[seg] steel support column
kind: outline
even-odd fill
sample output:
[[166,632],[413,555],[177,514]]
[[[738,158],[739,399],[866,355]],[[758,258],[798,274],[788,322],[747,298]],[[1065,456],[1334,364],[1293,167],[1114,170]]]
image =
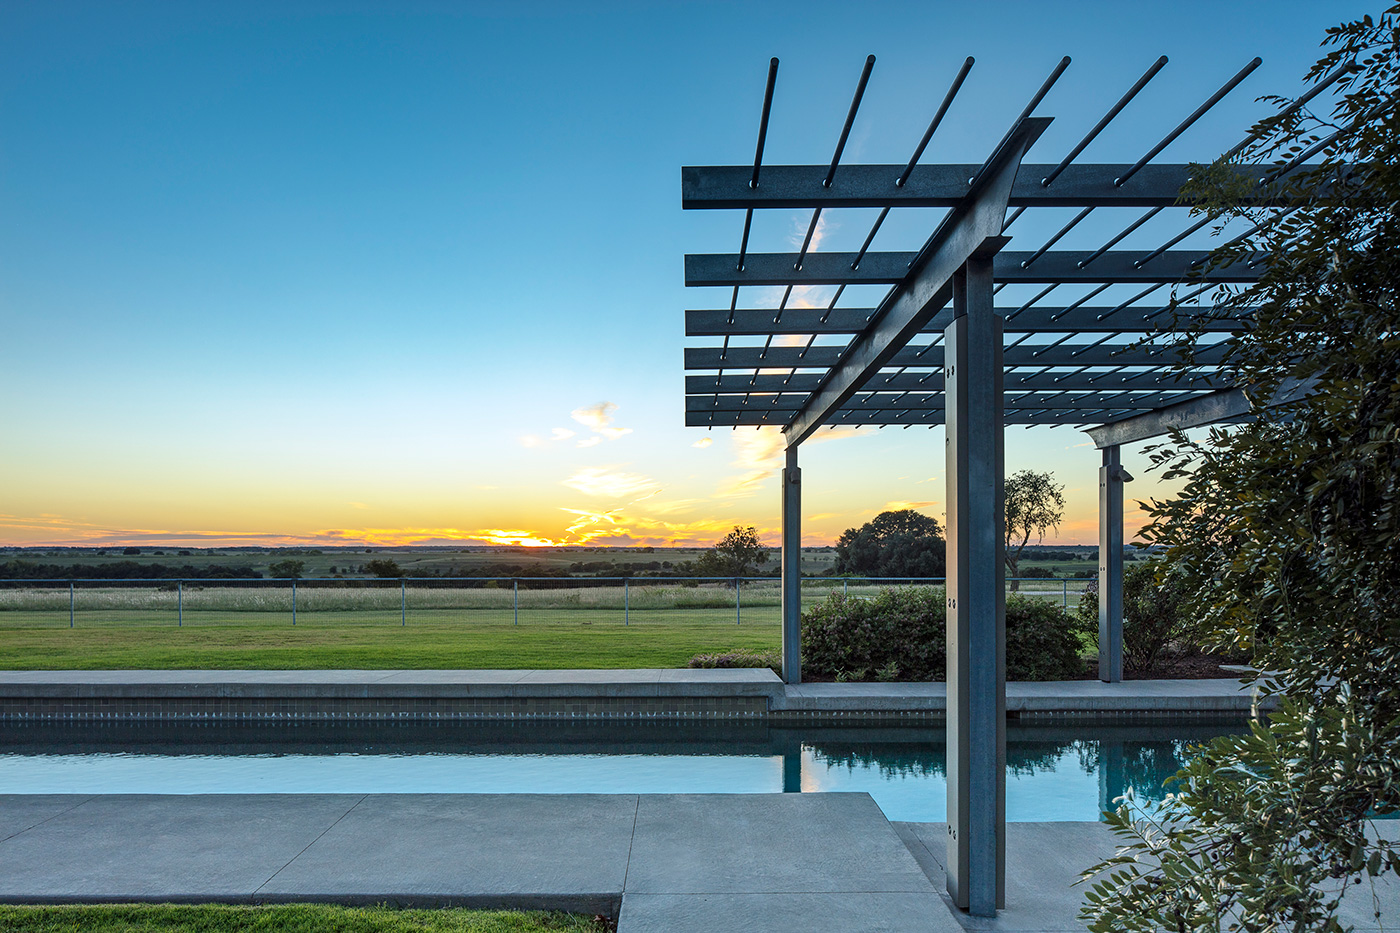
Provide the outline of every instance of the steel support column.
[[993,916],[1005,900],[1005,607],[1002,370],[1002,320],[993,310],[991,255],[975,254],[953,280],[954,319],[945,332],[945,388],[947,395],[947,695],[948,891],[956,905],[976,916]]
[[790,684],[801,684],[801,471],[798,465],[797,444],[786,449],[786,465],[782,472],[781,604],[782,624],[782,664],[783,680]]
[[1103,464],[1099,472],[1099,679],[1110,684],[1122,681],[1123,665],[1123,606],[1124,482],[1132,478],[1122,467],[1119,445],[1110,445],[1102,449]]

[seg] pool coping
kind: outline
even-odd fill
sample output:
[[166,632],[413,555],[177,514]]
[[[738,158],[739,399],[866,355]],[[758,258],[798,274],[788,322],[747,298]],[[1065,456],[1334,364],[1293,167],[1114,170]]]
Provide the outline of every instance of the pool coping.
[[[768,669],[637,669],[631,670],[227,670],[0,671],[0,720],[151,718],[159,719],[494,718],[794,718],[896,717],[943,718],[947,709],[944,683],[816,683],[787,685]],[[1138,680],[1109,684],[1093,680],[1007,683],[1006,708],[1012,718],[1214,715],[1246,715],[1271,708],[1272,698],[1260,698],[1252,682],[1225,678],[1197,680]]]

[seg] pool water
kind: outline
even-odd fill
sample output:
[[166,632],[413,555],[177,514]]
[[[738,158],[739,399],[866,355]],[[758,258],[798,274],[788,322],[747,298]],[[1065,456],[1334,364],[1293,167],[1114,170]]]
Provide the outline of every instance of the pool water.
[[[943,725],[772,725],[749,723],[506,722],[479,721],[442,723],[111,724],[0,724],[0,794],[113,793],[743,793],[867,791],[891,820],[938,821],[945,819],[945,734]],[[1007,725],[1007,818],[1016,821],[1094,820],[1129,789],[1139,798],[1160,799],[1164,780],[1180,768],[1193,747],[1221,734],[1244,731],[1243,720],[1183,723]]]

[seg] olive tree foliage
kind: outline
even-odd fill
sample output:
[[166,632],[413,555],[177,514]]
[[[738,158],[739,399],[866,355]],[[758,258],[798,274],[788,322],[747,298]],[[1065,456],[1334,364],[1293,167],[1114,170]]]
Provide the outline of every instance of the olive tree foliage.
[[1022,469],[1004,479],[1005,559],[1008,576],[1012,578],[1011,589],[1016,590],[1020,586],[1016,580],[1021,553],[1034,534],[1039,542],[1049,530],[1058,527],[1065,511],[1064,486],[1055,482],[1053,473]]
[[1199,168],[1188,193],[1221,219],[1266,224],[1217,251],[1218,262],[1255,250],[1268,255],[1259,283],[1236,290],[1217,305],[1222,314],[1257,307],[1252,327],[1230,344],[1230,375],[1259,401],[1294,379],[1312,383],[1314,391],[1303,400],[1258,411],[1256,422],[1193,441],[1178,435],[1152,453],[1165,476],[1185,481],[1178,496],[1150,503],[1147,537],[1167,547],[1167,564],[1188,577],[1188,608],[1197,617],[1207,647],[1249,653],[1281,706],[1247,735],[1212,741],[1175,779],[1174,794],[1153,810],[1120,808],[1109,822],[1124,842],[1117,856],[1097,867],[1083,916],[1093,931],[1200,930],[1340,930],[1339,896],[1350,882],[1363,904],[1371,904],[1366,879],[1400,872],[1398,852],[1367,829],[1370,818],[1400,812],[1400,500],[1400,219],[1399,6],[1328,30],[1324,55],[1307,76],[1312,83],[1353,61],[1356,66],[1331,89],[1300,109],[1276,98],[1277,114],[1255,126],[1252,142],[1232,160],[1286,167],[1305,156],[1307,168],[1249,174],[1273,179],[1278,199],[1294,209],[1280,220],[1240,199],[1221,162]]
[[883,512],[859,528],[847,529],[838,539],[835,572],[877,577],[943,577],[946,571],[946,545],[942,527],[938,520],[912,509]]
[[696,562],[696,572],[706,576],[747,576],[767,563],[770,558],[769,549],[760,542],[755,526],[737,526],[713,547],[704,552]]

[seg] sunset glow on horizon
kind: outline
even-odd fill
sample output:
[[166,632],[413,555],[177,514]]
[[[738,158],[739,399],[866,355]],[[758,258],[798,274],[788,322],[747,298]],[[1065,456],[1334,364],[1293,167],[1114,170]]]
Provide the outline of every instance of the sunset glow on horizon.
[[[1075,62],[1037,112],[1055,116],[1032,161],[1061,157],[1158,54],[1170,56],[1165,76],[1093,143],[1093,161],[1132,163],[1167,115],[1185,115],[1253,54],[1266,60],[1243,91],[1220,104],[1162,155],[1164,161],[1211,159],[1268,110],[1257,95],[1295,92],[1327,26],[1354,12],[1349,4],[1286,0],[1261,17],[1253,5],[1080,3],[1072,16],[1053,3],[846,5],[817,0],[797,22],[783,3],[437,3],[166,3],[17,2],[0,12],[0,105],[5,133],[0,179],[0,547],[711,546],[733,527],[754,525],[765,543],[778,545],[783,438],[776,428],[707,431],[684,426],[684,309],[727,306],[729,290],[684,288],[683,254],[735,249],[741,232],[731,211],[681,211],[680,166],[751,162],[768,58],[782,57],[765,164],[826,163],[866,54],[879,58],[842,164],[904,164],[963,57],[975,54],[979,76],[950,109],[923,161],[980,163],[1062,54]],[[804,545],[824,546],[887,509],[913,508],[944,521],[944,430],[823,428],[802,445]],[[1049,544],[1096,545],[1098,450],[1073,428],[1006,429],[1006,470],[1050,470],[1065,487],[1069,510]],[[811,211],[756,211],[750,250],[779,253],[802,245]],[[942,215],[915,207],[892,211],[872,249],[916,249]],[[1143,522],[1131,502],[1168,494],[1137,445],[1126,449],[1129,538]],[[745,288],[746,307],[826,307],[831,288]],[[813,231],[811,251],[855,250],[870,225],[830,213]],[[1049,208],[1010,231],[1018,245],[1042,241],[1067,219]],[[842,308],[879,299],[851,287]],[[1083,226],[1123,219],[1107,207]],[[802,345],[806,337],[778,334],[775,346]],[[1030,300],[1011,285],[998,301]]]

